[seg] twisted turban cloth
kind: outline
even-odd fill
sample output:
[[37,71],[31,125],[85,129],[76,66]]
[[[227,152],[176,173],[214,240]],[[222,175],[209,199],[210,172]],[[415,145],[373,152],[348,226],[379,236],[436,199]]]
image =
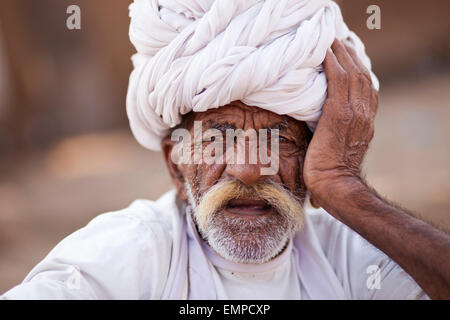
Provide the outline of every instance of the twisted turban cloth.
[[[135,0],[130,6],[130,39],[138,52],[132,57],[134,69],[130,77],[127,99],[127,111],[132,131],[138,142],[148,149],[159,150],[161,139],[174,127],[180,123],[183,115],[191,111],[200,112],[226,105],[233,101],[240,100],[247,105],[260,107],[278,114],[286,114],[298,120],[306,121],[312,131],[315,127],[327,95],[327,80],[322,65],[327,50],[336,38],[344,40],[355,49],[363,64],[370,70],[371,66],[362,41],[345,25],[338,4],[329,0]],[[378,81],[372,73],[373,84],[378,90]]]

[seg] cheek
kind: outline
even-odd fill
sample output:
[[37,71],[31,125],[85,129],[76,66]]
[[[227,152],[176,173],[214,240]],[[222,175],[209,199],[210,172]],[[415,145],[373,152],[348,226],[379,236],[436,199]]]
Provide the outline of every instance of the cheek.
[[[183,200],[187,200],[187,196],[188,196],[186,188],[185,183],[186,182],[190,185],[193,190],[195,187],[194,180],[195,182],[196,170],[195,165],[191,165],[181,164],[178,168],[180,172],[182,177],[183,178],[179,180],[179,186],[176,187],[179,189],[179,194],[182,195]],[[195,190],[192,191],[195,193]]]
[[201,164],[197,166],[196,177],[200,194],[202,194],[210,188],[220,180],[225,170],[225,164],[214,164],[210,165],[206,164]]
[[281,158],[280,161],[279,174],[282,181],[285,186],[295,195],[303,199],[306,194],[306,189],[303,180],[303,163],[304,157],[300,156],[299,157],[295,157]]

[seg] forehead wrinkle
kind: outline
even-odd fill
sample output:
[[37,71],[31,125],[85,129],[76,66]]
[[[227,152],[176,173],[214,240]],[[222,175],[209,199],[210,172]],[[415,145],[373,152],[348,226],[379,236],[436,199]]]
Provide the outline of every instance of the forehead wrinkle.
[[211,109],[204,112],[201,113],[203,113],[207,116],[214,116],[218,117],[225,116],[229,116],[238,117],[237,112],[244,112],[243,108],[238,106],[226,105],[228,106],[224,106],[217,108]]

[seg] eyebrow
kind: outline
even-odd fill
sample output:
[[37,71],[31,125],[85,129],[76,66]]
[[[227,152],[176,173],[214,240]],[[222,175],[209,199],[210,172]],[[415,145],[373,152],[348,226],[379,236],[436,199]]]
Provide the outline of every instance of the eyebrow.
[[277,130],[281,131],[288,128],[288,123],[286,119],[283,119],[283,120],[276,124],[275,125],[263,127],[262,129],[271,130]]
[[230,123],[226,122],[219,123],[214,120],[208,120],[208,121],[210,128],[217,129],[222,132],[226,132],[227,129],[231,129],[236,130],[236,126]]
[[[228,122],[223,122],[219,123],[214,120],[208,120],[208,123],[211,129],[212,128],[217,129],[222,132],[226,132],[227,129],[231,129],[236,130],[236,126],[235,125]],[[283,120],[273,125],[269,126],[265,126],[260,129],[273,130],[277,130],[281,131],[287,129],[288,127],[288,123],[286,119],[283,119]]]

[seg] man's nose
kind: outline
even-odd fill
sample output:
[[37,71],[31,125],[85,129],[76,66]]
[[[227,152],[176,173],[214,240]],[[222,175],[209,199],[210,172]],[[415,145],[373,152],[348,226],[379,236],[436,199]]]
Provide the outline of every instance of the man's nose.
[[[235,150],[228,155],[228,148],[225,153],[225,161],[226,165],[225,174],[238,180],[247,185],[255,184],[259,180],[265,179],[269,177],[267,171],[262,170],[265,168],[270,167],[270,164],[261,164],[258,143],[260,141],[253,141],[253,147],[249,139],[245,139],[244,147],[238,148],[240,146],[234,145]],[[276,179],[275,175],[270,175],[271,178],[275,178]]]
[[255,183],[262,177],[261,172],[261,166],[257,164],[227,164],[225,172],[228,176],[233,177],[239,180],[243,183],[247,185],[251,185]]

